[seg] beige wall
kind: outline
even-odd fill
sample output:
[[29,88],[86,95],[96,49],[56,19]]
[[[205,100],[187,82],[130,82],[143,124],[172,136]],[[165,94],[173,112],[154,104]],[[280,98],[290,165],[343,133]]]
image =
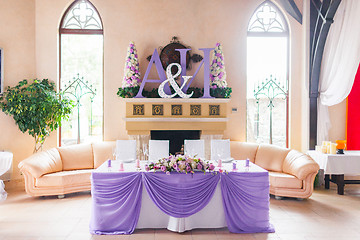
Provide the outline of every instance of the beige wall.
[[[228,80],[229,84],[233,89],[229,110],[230,119],[225,137],[235,140],[246,141],[246,34],[248,21],[253,12],[263,0],[171,0],[135,0],[131,1],[123,0],[91,0],[101,15],[104,26],[104,140],[127,139],[124,121],[122,119],[125,114],[125,104],[116,94],[117,90],[121,85],[127,47],[130,41],[135,41],[140,59],[140,70],[143,77],[148,63],[146,59],[158,46],[164,46],[171,40],[172,36],[178,36],[183,43],[192,47],[194,53],[203,53],[197,48],[208,47],[214,47],[218,41],[223,44]],[[49,78],[57,82],[58,76],[58,27],[62,15],[73,0],[0,0],[0,46],[5,49],[5,85],[14,85],[21,79],[35,76],[39,78]],[[303,138],[306,126],[302,125],[304,103],[307,98],[305,85],[303,48],[304,50],[303,26],[286,14],[291,29],[290,34],[291,43],[290,50],[291,55],[290,64],[290,84],[291,88],[290,97],[290,147],[301,150],[305,148]],[[0,123],[2,127],[6,126],[0,137],[0,149],[6,149],[12,151],[15,157],[14,165],[32,153],[33,141],[27,134],[21,134],[11,118],[0,112]],[[45,148],[56,146],[57,142],[56,132],[47,141]],[[238,107],[238,113],[230,113],[230,107]],[[21,178],[15,166],[14,178]],[[190,74],[199,66],[194,64]],[[298,0],[297,4],[302,8],[302,1]],[[202,82],[202,75],[200,74],[197,81]],[[336,113],[331,115],[336,118]],[[344,134],[340,130],[339,135]]]
[[[35,1],[31,0],[0,0],[0,46],[4,51],[4,86],[15,86],[20,80],[27,79],[36,77],[35,70],[35,41],[34,36],[35,26],[34,22],[35,6]],[[17,170],[17,164],[26,157],[32,154],[34,141],[28,134],[24,134],[19,131],[12,117],[6,115],[0,110],[0,151],[5,150],[13,152],[14,156],[14,171],[13,178],[22,178]]]

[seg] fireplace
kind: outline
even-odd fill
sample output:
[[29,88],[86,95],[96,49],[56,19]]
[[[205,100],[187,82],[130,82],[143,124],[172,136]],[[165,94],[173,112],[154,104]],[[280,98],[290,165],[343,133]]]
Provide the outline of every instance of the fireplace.
[[184,142],[185,139],[200,139],[200,130],[152,130],[150,135],[150,139],[153,140],[169,140],[169,148],[170,154],[176,155],[174,154],[179,153],[184,149],[182,149]]
[[231,99],[213,99],[191,98],[187,99],[177,98],[172,99],[152,98],[125,98],[126,108],[126,115],[124,119],[126,123],[126,129],[130,139],[136,140],[138,148],[137,150],[139,159],[143,159],[142,148],[143,144],[148,144],[149,139],[170,140],[170,153],[174,154],[180,152],[184,139],[203,139],[205,142],[205,158],[210,159],[210,143],[212,139],[221,139],[225,131],[228,120],[228,109],[227,105]]

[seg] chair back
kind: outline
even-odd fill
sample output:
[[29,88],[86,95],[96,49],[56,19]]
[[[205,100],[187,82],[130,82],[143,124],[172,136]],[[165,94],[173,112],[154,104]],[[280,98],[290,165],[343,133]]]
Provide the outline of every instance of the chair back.
[[222,140],[211,140],[211,160],[217,160],[221,159],[223,160],[227,160],[231,158],[230,145],[230,140],[228,139],[224,139],[226,140],[220,139]]
[[134,162],[136,159],[136,140],[117,140],[116,143],[116,160],[120,160],[124,162]]
[[149,140],[149,160],[151,161],[155,161],[162,158],[170,156],[169,155],[169,140]]
[[202,159],[205,159],[205,145],[204,140],[184,140],[184,151],[185,155],[187,155],[191,157],[193,157],[195,156]]

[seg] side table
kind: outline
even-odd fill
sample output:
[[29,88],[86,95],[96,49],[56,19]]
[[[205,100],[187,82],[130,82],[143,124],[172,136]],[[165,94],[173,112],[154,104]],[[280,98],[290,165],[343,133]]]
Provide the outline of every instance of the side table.
[[360,175],[360,151],[345,151],[345,154],[326,154],[312,150],[306,153],[315,160],[319,164],[320,168],[324,170],[325,176],[325,188],[329,189],[330,182],[337,184],[337,191],[339,195],[344,195],[344,190],[345,184],[360,184],[360,180],[345,180],[344,177],[346,175]]

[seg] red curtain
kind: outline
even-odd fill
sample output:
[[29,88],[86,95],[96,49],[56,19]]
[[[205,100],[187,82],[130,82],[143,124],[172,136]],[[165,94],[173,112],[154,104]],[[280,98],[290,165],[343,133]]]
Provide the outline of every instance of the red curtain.
[[347,142],[347,149],[350,150],[360,150],[360,65],[359,65],[355,78],[353,86],[347,100],[347,126],[346,130]]

